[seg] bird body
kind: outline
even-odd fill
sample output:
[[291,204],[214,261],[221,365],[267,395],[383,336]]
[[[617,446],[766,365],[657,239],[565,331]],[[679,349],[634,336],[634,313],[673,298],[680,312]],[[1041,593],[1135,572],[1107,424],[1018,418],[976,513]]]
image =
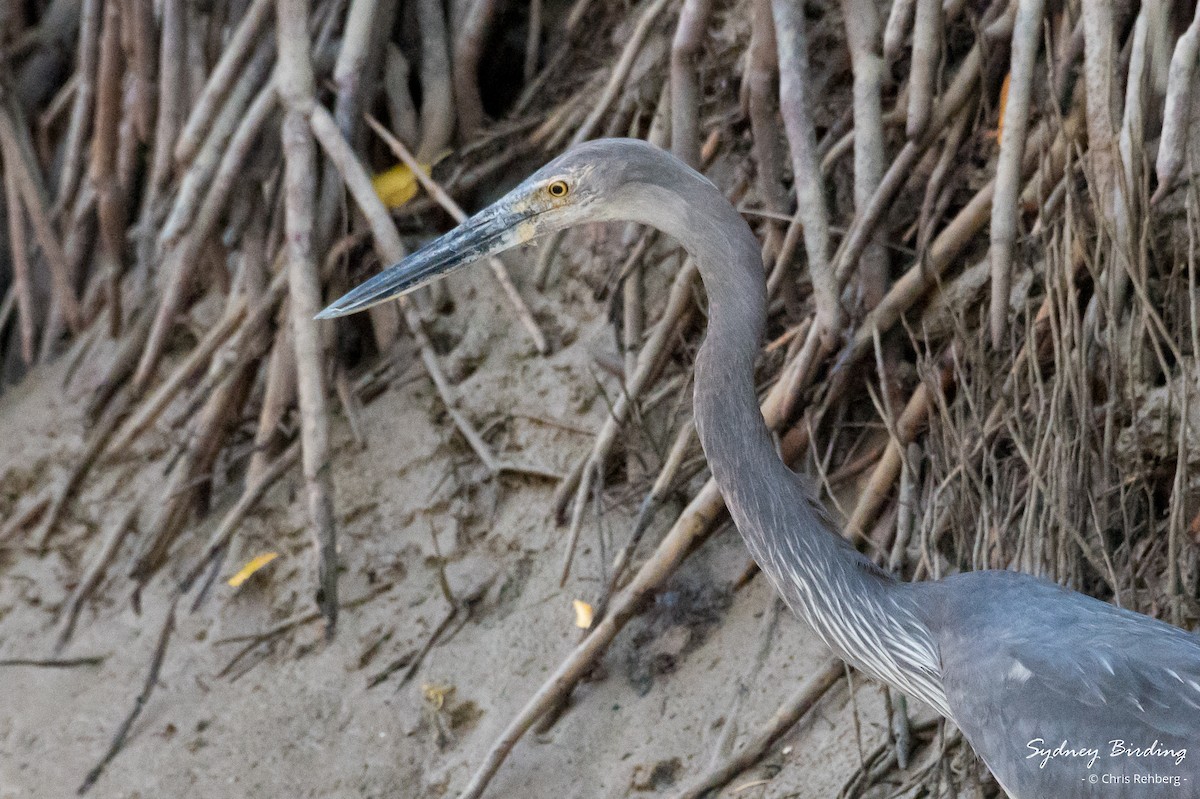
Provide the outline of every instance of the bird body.
[[1200,797],[1200,641],[1192,634],[1144,615],[1116,607],[1033,576],[1003,570],[966,573],[922,585],[924,622],[935,633],[940,654],[943,684],[953,720],[1012,797]]
[[791,608],[841,657],[871,676],[925,702],[955,723],[1013,799],[1070,799],[1074,797],[1200,797],[1200,638],[1141,614],[1129,612],[1031,576],[1001,571],[974,572],[926,583],[906,583],[883,571],[840,536],[801,478],[780,461],[758,405],[752,374],[766,317],[766,288],[758,242],[746,223],[712,183],[670,155],[642,141],[609,138],[572,147],[489,208],[333,303],[319,318],[346,315],[411,290],[452,269],[549,232],[592,220],[649,224],[679,241],[695,259],[709,298],[708,334],[696,360],[695,415],[698,434],[715,481],[752,556]]

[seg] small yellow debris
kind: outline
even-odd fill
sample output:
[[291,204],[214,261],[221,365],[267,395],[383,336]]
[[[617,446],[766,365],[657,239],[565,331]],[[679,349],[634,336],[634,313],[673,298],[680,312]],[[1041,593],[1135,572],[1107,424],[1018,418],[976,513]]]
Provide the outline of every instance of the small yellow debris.
[[581,629],[588,629],[592,626],[594,613],[593,607],[586,602],[576,599],[572,603],[575,613],[575,626]]
[[[387,207],[392,210],[401,207],[413,199],[419,191],[420,183],[417,177],[406,164],[400,163],[386,171],[375,175],[372,179],[373,188]],[[419,168],[426,176],[430,175],[432,168],[452,153],[452,149],[445,149],[435,155],[429,163],[418,162]]]
[[[396,209],[406,204],[417,195],[419,187],[419,181],[407,165],[401,163],[390,169],[373,177],[372,182],[374,189],[386,206],[390,209]],[[420,164],[421,170],[428,174],[431,168],[429,164]]]
[[237,588],[247,581],[251,576],[278,557],[278,553],[274,552],[268,552],[257,555],[248,562],[236,573],[228,579],[227,583],[230,587]]
[[455,692],[455,686],[446,684],[424,683],[421,688],[424,699],[435,710],[441,710],[445,704],[446,699]]

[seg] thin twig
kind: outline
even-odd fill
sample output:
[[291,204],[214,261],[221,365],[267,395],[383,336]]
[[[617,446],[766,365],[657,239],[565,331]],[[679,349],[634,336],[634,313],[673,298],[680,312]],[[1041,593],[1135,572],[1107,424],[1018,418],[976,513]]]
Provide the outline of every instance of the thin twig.
[[161,627],[146,679],[132,709],[122,722],[113,738],[107,751],[101,759],[88,773],[77,791],[79,795],[85,794],[95,783],[109,764],[120,752],[134,723],[144,709],[157,683],[160,670],[164,661],[170,639],[175,627],[176,608],[180,597],[177,593],[170,604]]
[[101,665],[107,657],[100,655],[93,656],[83,656],[68,658],[6,658],[0,659],[0,667],[25,667],[48,668],[69,668]]
[[22,124],[11,95],[0,92],[0,144],[6,169],[12,169],[26,211],[31,221],[36,237],[49,266],[54,287],[55,309],[61,313],[73,331],[79,331],[82,325],[82,314],[70,276],[70,267],[65,253],[51,223],[49,197],[31,145],[28,140],[26,127]]
[[4,169],[5,195],[13,275],[11,289],[16,304],[23,359],[26,365],[32,365],[35,355],[34,351],[37,321],[34,315],[35,311],[30,279],[31,270],[26,235],[26,221],[16,180],[15,168]]
[[627,419],[632,407],[657,371],[675,331],[686,321],[692,309],[691,288],[698,275],[694,261],[689,258],[674,279],[664,312],[639,355],[637,370],[624,387],[606,418],[589,454],[571,474],[556,490],[556,507],[564,507],[566,498],[574,494],[569,535],[560,575],[560,584],[564,584],[569,574],[589,494],[593,486],[590,478],[600,473],[621,428]]
[[133,525],[137,509],[137,505],[131,503],[112,526],[96,553],[89,561],[88,566],[61,610],[59,632],[56,638],[55,651],[61,651],[72,636],[80,612],[84,603],[102,580],[107,569]]
[[776,710],[772,715],[736,753],[704,772],[681,791],[675,795],[673,799],[700,799],[711,791],[721,788],[736,776],[756,763],[779,738],[798,723],[846,673],[842,662],[835,659],[828,662],[805,680]]
[[230,38],[221,51],[221,55],[194,104],[175,143],[174,157],[179,166],[187,166],[193,159],[216,117],[221,104],[225,99],[261,36],[263,30],[271,15],[274,5],[272,0],[254,0],[242,17]]
[[57,196],[57,203],[63,208],[73,195],[83,170],[83,152],[88,131],[88,123],[91,122],[99,48],[100,21],[104,4],[99,0],[86,0],[81,4],[78,53],[79,65],[77,71],[78,80],[72,106],[64,150],[64,161],[60,174]]
[[668,0],[648,0],[647,4],[640,16],[598,99],[593,103],[588,116],[572,138],[571,143],[576,144],[587,140],[592,136],[601,119],[608,111],[628,76],[636,58],[655,21],[668,4]]
[[[312,611],[297,615],[261,632],[233,636],[217,639],[214,643],[218,645],[233,643],[246,643],[225,666],[217,673],[217,677],[223,677],[230,673],[235,665],[257,647],[297,628],[324,618],[320,611]],[[369,590],[361,596],[345,601],[342,605],[342,610],[351,610],[367,603],[391,590],[393,583],[383,583]]]

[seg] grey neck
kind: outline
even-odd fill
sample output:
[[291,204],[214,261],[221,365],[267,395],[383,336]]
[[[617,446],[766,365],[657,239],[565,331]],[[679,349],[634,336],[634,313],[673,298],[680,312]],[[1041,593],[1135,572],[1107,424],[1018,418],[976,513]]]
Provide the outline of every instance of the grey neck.
[[949,715],[936,671],[937,652],[928,631],[918,619],[908,587],[890,578],[836,533],[800,478],[779,459],[755,393],[754,366],[765,321],[766,287],[758,241],[736,211],[712,184],[695,174],[696,179],[673,184],[674,203],[664,196],[655,200],[657,207],[672,206],[668,226],[659,213],[656,223],[685,246],[695,260],[709,299],[708,333],[696,361],[694,404],[697,431],[711,471],[750,553],[786,601],[842,657],[865,672],[927,702]]

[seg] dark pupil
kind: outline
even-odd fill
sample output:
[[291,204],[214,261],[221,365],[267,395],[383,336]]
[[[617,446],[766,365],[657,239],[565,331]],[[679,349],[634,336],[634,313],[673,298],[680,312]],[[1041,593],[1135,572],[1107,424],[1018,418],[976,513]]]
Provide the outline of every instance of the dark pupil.
[[555,196],[562,196],[565,192],[565,187],[561,184],[553,184],[551,188],[552,192]]

